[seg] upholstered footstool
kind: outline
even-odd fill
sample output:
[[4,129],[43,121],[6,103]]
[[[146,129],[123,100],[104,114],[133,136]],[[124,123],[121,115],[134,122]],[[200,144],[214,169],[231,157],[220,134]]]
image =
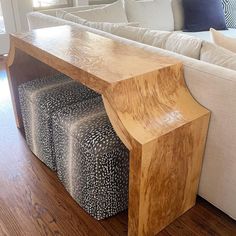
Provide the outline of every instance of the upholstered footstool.
[[27,82],[19,86],[18,90],[24,127],[26,136],[26,140],[32,152],[43,162],[49,167],[54,170],[56,170],[54,151],[52,136],[52,122],[51,117],[54,112],[66,106],[94,97],[98,96],[98,94],[79,83],[62,74],[38,79]]
[[116,134],[113,129],[104,108],[101,97],[97,97],[62,109],[53,115],[53,134],[55,149],[57,169],[58,176],[67,190],[83,209],[98,220],[106,218],[126,209],[128,202],[128,183],[129,161],[129,155],[128,151]]

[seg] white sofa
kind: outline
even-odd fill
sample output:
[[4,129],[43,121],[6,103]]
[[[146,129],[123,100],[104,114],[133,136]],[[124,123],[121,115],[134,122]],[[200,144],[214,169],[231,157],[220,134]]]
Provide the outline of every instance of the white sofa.
[[[60,19],[56,17],[56,10],[49,10],[49,11],[29,13],[28,18],[30,29],[63,25],[67,24],[76,26],[80,30],[86,30],[120,42],[142,48],[146,50],[154,52],[160,55],[172,57],[179,59],[184,65],[184,74],[187,85],[194,98],[201,104],[211,111],[211,118],[206,147],[201,177],[198,194],[236,220],[236,71],[208,63],[172,52],[167,48],[169,51],[148,45],[93,28]],[[195,50],[196,55],[201,54],[201,47],[191,50]],[[202,32],[197,35],[207,34]]]
[[[193,36],[200,38],[204,40],[211,41],[210,33],[209,31],[195,32],[184,32],[182,31],[184,23],[183,24],[184,19],[182,6],[181,4],[182,0],[171,0],[172,2],[172,9],[174,24],[174,31],[185,34]],[[101,4],[99,5],[92,5],[86,6],[72,7],[60,9],[55,9],[41,11],[41,13],[52,16],[56,17],[57,13],[58,10],[64,10],[68,12],[74,12],[83,10],[87,10],[95,8],[101,8],[109,4]],[[236,38],[236,29],[230,28],[227,30],[221,30],[220,32],[227,36],[231,37]],[[142,0],[139,2],[145,2],[151,0]],[[156,20],[161,20],[163,19],[158,19],[158,15]],[[124,1],[128,1],[130,0],[126,0]]]

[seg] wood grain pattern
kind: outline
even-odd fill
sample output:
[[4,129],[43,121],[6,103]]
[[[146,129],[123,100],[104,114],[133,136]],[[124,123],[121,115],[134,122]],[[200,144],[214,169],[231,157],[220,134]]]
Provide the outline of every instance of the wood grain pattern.
[[[20,235],[24,236],[69,235],[100,235],[124,236],[127,235],[128,224],[128,217],[126,211],[115,216],[99,222],[95,220],[83,211],[71,198],[60,183],[56,176],[30,152],[25,143],[24,138],[21,133],[14,125],[14,120],[11,102],[10,101],[10,95],[6,86],[6,74],[2,64],[0,62],[0,158],[0,235],[9,236]],[[228,236],[232,236],[236,235],[236,222],[214,207],[199,197],[195,206],[176,220],[157,235],[160,236],[198,236],[203,235]],[[45,212],[50,212],[52,221]],[[15,209],[19,209],[17,214],[15,214]]]
[[[83,31],[78,31],[72,26],[61,26],[52,28],[36,30],[30,33],[11,36],[11,48],[8,63],[10,82],[15,109],[19,128],[21,117],[16,90],[16,86],[25,81],[33,79],[39,75],[43,75],[53,73],[57,70],[84,84],[94,90],[102,94],[108,115],[118,135],[130,151],[129,210],[128,231],[129,235],[154,235],[159,232],[165,227],[195,204],[203,154],[209,119],[209,112],[195,101],[190,94],[184,82],[182,64],[176,60],[145,51],[141,49],[125,45],[100,36]],[[31,66],[26,68],[29,61]]]
[[[192,99],[184,83],[182,69],[181,65],[178,64],[173,66],[158,70],[157,74],[152,73],[122,82],[117,83],[106,90],[104,103],[114,128],[124,142],[129,141],[127,147],[132,147],[131,151],[130,172],[130,194],[129,211],[130,235],[153,235],[162,229],[172,221],[194,205],[196,196],[200,173],[205,140],[209,117],[208,112]],[[143,91],[139,88],[146,88]]]

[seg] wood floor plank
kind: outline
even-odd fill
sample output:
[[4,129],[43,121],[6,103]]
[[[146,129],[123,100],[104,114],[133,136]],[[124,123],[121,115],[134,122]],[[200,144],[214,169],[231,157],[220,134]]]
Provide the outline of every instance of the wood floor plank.
[[[53,235],[78,236],[82,235],[97,236],[95,235],[104,236],[109,235],[120,236],[127,235],[127,212],[123,212],[106,220],[98,221],[94,219],[81,209],[77,203],[73,200],[60,183],[55,173],[48,168],[33,155],[29,150],[22,134],[15,126],[13,114],[7,84],[5,71],[0,69],[0,236],[40,236]],[[236,222],[199,197],[196,206],[179,218],[157,235],[160,236],[203,236],[211,235],[236,236]]]
[[100,221],[100,222],[104,227],[111,235],[118,236],[123,236],[127,235],[128,231],[127,230],[128,224],[127,226],[128,218],[127,211],[125,211],[121,213],[120,212],[119,217],[116,216],[108,218],[108,219]]
[[193,231],[184,224],[179,220],[178,219],[168,227],[164,230],[164,231],[168,232],[170,236],[196,236],[199,235],[193,232],[195,231]]

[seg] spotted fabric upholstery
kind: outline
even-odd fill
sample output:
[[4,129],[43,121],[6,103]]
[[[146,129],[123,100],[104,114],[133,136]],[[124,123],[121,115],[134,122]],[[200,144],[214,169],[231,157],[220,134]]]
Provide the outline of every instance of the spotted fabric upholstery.
[[101,97],[98,97],[87,101],[64,108],[53,115],[53,134],[55,147],[57,170],[58,176],[67,190],[83,209],[98,220],[106,218],[126,209],[128,202],[128,189],[129,155],[128,151],[117,136],[112,127],[106,114]]
[[25,130],[26,138],[28,145],[34,154],[51,169],[56,170],[54,148],[52,138],[52,122],[51,118],[53,113],[65,106],[98,96],[99,95],[86,87],[62,74],[57,75],[33,80],[20,85],[18,89],[22,114],[23,122]]

